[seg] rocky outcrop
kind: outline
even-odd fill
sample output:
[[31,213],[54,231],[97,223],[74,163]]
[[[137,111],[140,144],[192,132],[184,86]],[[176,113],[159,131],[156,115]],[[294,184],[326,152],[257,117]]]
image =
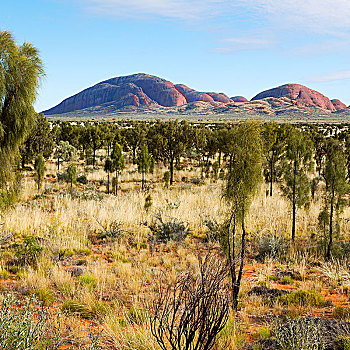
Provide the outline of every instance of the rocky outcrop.
[[202,101],[210,103],[214,103],[214,98],[210,95],[206,93],[197,91],[188,87],[188,86],[182,84],[178,84],[174,86],[186,97],[188,103],[200,101]]
[[348,107],[345,104],[338,99],[335,99],[331,100],[331,101],[333,105],[337,111],[340,110],[346,109]]
[[114,101],[116,105],[120,108],[128,106],[148,106],[154,104],[158,104],[162,106],[179,106],[187,103],[186,97],[170,82],[160,78],[145,74],[135,74],[135,75],[113,78],[102,82],[84,90],[81,92],[65,100],[58,105],[44,112],[46,115],[55,114],[60,114],[105,104]]
[[234,102],[248,102],[248,99],[244,98],[246,97],[240,96],[236,96],[229,98]]
[[62,114],[77,115],[115,115],[119,113],[188,114],[195,114],[212,115],[217,114],[275,116],[302,116],[320,114],[324,117],[328,113],[335,112],[341,115],[349,115],[349,109],[339,100],[330,100],[320,93],[298,84],[288,84],[259,93],[250,101],[242,96],[229,97],[223,93],[197,91],[183,84],[175,84],[162,78],[142,73],[112,78],[99,83],[80,92],[66,99],[56,106],[43,113],[47,115],[58,115]]
[[317,107],[331,111],[335,111],[336,109],[330,99],[322,94],[314,90],[308,88],[302,85],[296,84],[288,84],[268,90],[264,91],[253,97],[252,101],[259,100],[270,97],[278,98],[282,97],[286,97],[292,100],[298,106],[304,107],[308,108]]

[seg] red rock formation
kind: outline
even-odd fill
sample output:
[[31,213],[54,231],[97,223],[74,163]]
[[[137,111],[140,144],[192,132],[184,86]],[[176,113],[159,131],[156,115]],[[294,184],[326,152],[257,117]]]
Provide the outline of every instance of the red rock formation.
[[331,101],[336,110],[341,110],[347,108],[347,106],[342,102],[338,99],[335,99],[331,100]]
[[311,113],[324,113],[326,109],[330,111],[343,110],[347,107],[339,100],[330,100],[320,93],[298,84],[288,84],[262,92],[249,101],[242,96],[238,96],[230,98],[223,93],[207,92],[200,92],[182,84],[175,85],[171,82],[155,76],[140,73],[132,75],[113,78],[97,84],[63,101],[58,105],[44,112],[46,115],[55,114],[62,114],[72,112],[93,113],[97,111],[101,114],[106,113],[116,113],[120,111],[146,112],[165,113],[207,113],[211,114],[233,112],[256,114],[278,114],[298,111],[302,114],[306,112]]
[[335,111],[336,109],[333,104],[329,99],[329,98],[318,92],[314,90],[308,88],[302,85],[296,84],[288,84],[279,87],[264,91],[255,96],[252,100],[258,100],[269,97],[273,97],[278,98],[283,97],[287,97],[296,102],[296,105],[307,108],[314,107],[318,107],[332,111]]

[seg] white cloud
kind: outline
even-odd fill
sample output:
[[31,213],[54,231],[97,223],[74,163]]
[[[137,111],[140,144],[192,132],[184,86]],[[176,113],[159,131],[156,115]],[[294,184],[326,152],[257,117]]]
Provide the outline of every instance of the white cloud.
[[338,71],[327,73],[327,74],[311,76],[306,78],[309,82],[317,83],[328,82],[337,81],[341,80],[350,79],[350,70],[340,70],[342,71]]
[[277,43],[275,40],[270,39],[266,38],[254,37],[250,37],[236,37],[223,39],[218,42],[222,45],[214,49],[214,52],[217,52],[226,54],[230,54],[238,51],[247,50],[261,50],[275,47]]
[[240,4],[241,8],[249,9],[266,17],[272,23],[277,23],[282,26],[296,26],[294,30],[312,29],[318,32],[326,32],[332,34],[338,34],[338,29],[350,29],[350,2],[347,0],[236,0],[236,4]]
[[95,13],[120,17],[137,17],[145,15],[153,15],[162,17],[175,19],[194,20],[210,16],[214,16],[226,0],[125,0],[85,0],[88,4],[87,8],[91,11]]

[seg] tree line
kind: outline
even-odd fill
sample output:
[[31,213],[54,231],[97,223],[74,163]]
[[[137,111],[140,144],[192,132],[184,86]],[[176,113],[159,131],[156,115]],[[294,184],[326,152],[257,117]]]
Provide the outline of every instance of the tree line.
[[[232,124],[202,125],[192,125],[185,121],[130,122],[125,124],[101,123],[80,123],[58,122],[51,126],[43,115],[37,115],[35,123],[29,136],[20,148],[22,166],[34,162],[38,156],[48,159],[52,156],[56,159],[58,171],[63,162],[69,161],[77,153],[88,165],[97,166],[97,152],[104,150],[104,166],[108,180],[107,190],[110,194],[110,174],[115,172],[113,192],[117,193],[119,175],[125,167],[125,155],[129,154],[130,162],[136,164],[142,177],[142,189],[145,185],[145,174],[153,170],[155,163],[161,163],[168,167],[170,186],[174,183],[174,174],[185,158],[199,166],[203,177],[224,178],[227,184],[225,189],[227,196],[236,196],[235,192],[240,185],[237,179],[237,171],[252,179],[251,171],[256,168],[257,178],[263,177],[268,185],[267,195],[272,196],[276,182],[283,194],[290,202],[292,210],[292,228],[291,237],[294,242],[296,231],[296,213],[299,208],[309,206],[319,188],[323,188],[324,196],[324,207],[319,219],[324,227],[329,226],[329,240],[338,224],[339,215],[348,203],[348,195],[350,175],[350,130],[346,128],[335,134],[326,129],[311,125],[305,126],[271,122],[262,124],[256,122]],[[240,150],[243,140],[246,140],[246,145]],[[249,126],[247,130],[242,129],[242,125]]]

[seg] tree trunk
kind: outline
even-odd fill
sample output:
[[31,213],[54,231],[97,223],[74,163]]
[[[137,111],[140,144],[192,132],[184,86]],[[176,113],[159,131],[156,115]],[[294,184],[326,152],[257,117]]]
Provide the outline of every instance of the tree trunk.
[[60,159],[58,156],[57,161],[57,168],[59,172],[60,164]]
[[292,207],[293,205],[292,214],[292,242],[296,241],[295,240],[296,223],[296,207],[295,200],[293,200],[293,202]]
[[295,239],[296,223],[296,197],[295,199],[296,193],[296,162],[294,162],[294,169],[293,180],[293,184],[292,203],[292,241],[294,244]]
[[145,172],[143,168],[142,170],[142,190],[144,190],[145,184]]
[[272,156],[270,163],[270,196],[272,196],[273,192],[273,167],[274,163],[273,158]]
[[330,210],[329,233],[329,241],[327,249],[326,258],[328,260],[330,259],[331,255],[331,251],[333,240],[333,221],[334,203],[334,189],[332,189],[332,196],[330,206]]
[[118,193],[118,171],[116,171],[116,179],[115,183],[116,181],[115,186],[115,194],[117,197]]
[[95,167],[95,162],[96,150],[97,149],[93,148],[93,167]]
[[174,181],[173,176],[174,178],[173,174],[174,176],[174,159],[170,159],[170,185],[172,185]]
[[108,170],[107,177],[107,194],[111,193],[110,192],[110,174]]

